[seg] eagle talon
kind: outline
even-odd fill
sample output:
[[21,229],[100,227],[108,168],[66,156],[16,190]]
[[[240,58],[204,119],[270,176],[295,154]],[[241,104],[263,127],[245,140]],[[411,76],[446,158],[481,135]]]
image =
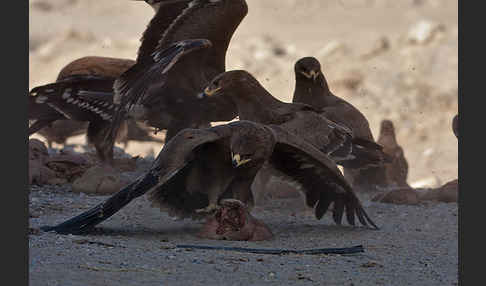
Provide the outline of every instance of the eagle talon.
[[194,210],[197,212],[195,213],[211,213],[216,211],[220,209],[221,207],[221,206],[214,204],[209,204],[207,207]]

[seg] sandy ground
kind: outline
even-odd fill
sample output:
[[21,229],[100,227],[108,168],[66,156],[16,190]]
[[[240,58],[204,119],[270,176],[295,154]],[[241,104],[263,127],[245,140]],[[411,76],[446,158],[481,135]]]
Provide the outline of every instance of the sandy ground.
[[[402,206],[370,202],[365,197],[364,204],[367,212],[382,229],[374,230],[361,227],[336,226],[327,215],[318,222],[309,211],[302,210],[302,204],[282,199],[258,207],[251,213],[266,223],[274,233],[275,239],[262,242],[234,242],[199,239],[195,235],[202,223],[189,220],[175,221],[157,209],[151,208],[144,196],[130,204],[100,226],[99,231],[93,234],[80,236],[45,233],[29,236],[29,275],[30,285],[229,285],[293,285],[302,283],[306,285],[457,285],[458,276],[458,208],[456,203],[434,203],[415,206]],[[30,196],[31,226],[36,227],[41,225],[57,223],[86,210],[107,197],[72,194],[67,186],[33,191]],[[175,247],[179,244],[186,244],[262,248],[308,249],[312,248],[364,246],[365,253],[345,255],[282,255],[252,254],[214,250],[188,250]]]
[[[291,284],[295,283],[337,285],[457,285],[457,204],[434,203],[416,206],[400,206],[370,202],[368,197],[360,195],[370,216],[382,227],[380,231],[335,226],[327,216],[318,222],[296,202],[279,201],[257,207],[254,212],[255,216],[264,220],[276,234],[275,240],[257,243],[220,242],[199,240],[193,236],[200,224],[192,221],[174,221],[156,209],[151,209],[143,196],[102,225],[103,234],[86,236],[31,235],[29,241],[30,285],[87,285],[135,285],[196,285],[210,283],[224,285]],[[285,101],[290,101],[294,86],[293,64],[301,57],[312,55],[319,59],[332,90],[360,109],[368,117],[374,136],[378,137],[380,121],[387,118],[394,122],[399,142],[403,147],[410,166],[408,181],[415,186],[438,186],[457,177],[457,141],[451,130],[451,118],[457,113],[458,81],[458,46],[457,1],[419,0],[337,0],[333,1],[313,0],[248,0],[249,13],[236,32],[228,52],[227,69],[247,69],[275,96]],[[154,11],[142,2],[103,0],[30,0],[29,33],[29,88],[53,81],[62,67],[74,59],[89,55],[135,58],[140,36]],[[92,206],[106,197],[72,194],[69,185],[30,188],[30,227],[59,222]],[[299,249],[323,247],[342,247],[363,244],[366,253],[346,256],[333,255],[325,256],[297,255],[274,256],[212,251],[187,251],[173,247],[182,243]],[[133,155],[157,154],[162,145],[132,142],[126,152]],[[69,139],[68,143],[84,143],[84,136]]]

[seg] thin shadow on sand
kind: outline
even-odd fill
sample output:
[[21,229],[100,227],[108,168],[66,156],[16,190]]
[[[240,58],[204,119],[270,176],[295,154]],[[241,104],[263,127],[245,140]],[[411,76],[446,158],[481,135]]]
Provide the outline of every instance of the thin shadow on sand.
[[[196,237],[204,223],[195,222],[191,225],[184,224],[179,226],[160,226],[156,228],[151,228],[136,226],[113,227],[103,226],[98,226],[91,231],[79,236],[109,237],[110,236],[121,236],[129,238],[138,238],[146,240],[161,239],[167,239],[169,242],[174,241],[198,240],[199,241],[213,241]],[[305,237],[320,235],[321,233],[331,237],[334,234],[351,234],[372,232],[377,230],[361,226],[308,224],[304,223],[300,224],[287,224],[269,223],[267,225],[274,234],[274,238],[266,241],[273,241],[292,237],[295,239],[300,237],[305,240]]]
[[97,236],[101,237],[106,236],[121,236],[129,238],[134,238],[134,237],[146,239],[157,238],[157,239],[164,238],[173,238],[192,237],[196,237],[197,233],[203,225],[186,226],[188,225],[182,225],[180,226],[160,227],[156,229],[155,228],[151,228],[135,226],[118,227],[98,226],[92,230],[88,232],[78,235],[81,236]]

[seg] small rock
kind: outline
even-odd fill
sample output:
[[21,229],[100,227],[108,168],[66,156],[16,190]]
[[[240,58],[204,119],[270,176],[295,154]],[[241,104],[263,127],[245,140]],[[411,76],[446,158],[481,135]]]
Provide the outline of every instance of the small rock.
[[35,2],[31,3],[32,8],[38,10],[45,12],[48,12],[52,10],[53,8],[52,4],[51,4],[46,1],[33,1]]
[[367,60],[377,56],[389,50],[390,48],[390,43],[389,39],[385,36],[382,36],[376,40],[370,50],[362,54],[361,57],[362,59]]
[[56,178],[51,178],[47,180],[47,184],[52,185],[62,185],[68,183],[68,180],[66,178],[62,178],[54,177]]
[[335,40],[330,42],[317,52],[316,55],[319,58],[325,58],[337,55],[346,53],[347,49],[347,47],[341,42]]
[[29,235],[40,235],[41,232],[39,228],[35,228],[29,227]]
[[381,265],[375,262],[370,261],[368,262],[360,265],[360,266],[365,268],[378,267],[383,267],[383,265]]
[[410,30],[407,37],[407,41],[412,44],[424,45],[430,42],[446,29],[444,25],[425,20],[422,20],[415,24]]
[[364,80],[364,76],[363,73],[357,70],[351,70],[346,72],[343,76],[337,79],[332,81],[332,84],[333,88],[338,89],[344,88],[349,90],[356,91],[361,84],[362,84]]
[[458,201],[458,179],[449,182],[438,188],[431,188],[427,189],[420,194],[420,199],[424,201],[436,201],[449,203]]
[[130,182],[125,179],[122,179],[119,173],[110,167],[106,166],[101,166],[97,165],[89,169],[79,178],[74,181],[72,187],[72,191],[76,193],[81,193],[79,192],[94,194],[112,194],[118,191]]

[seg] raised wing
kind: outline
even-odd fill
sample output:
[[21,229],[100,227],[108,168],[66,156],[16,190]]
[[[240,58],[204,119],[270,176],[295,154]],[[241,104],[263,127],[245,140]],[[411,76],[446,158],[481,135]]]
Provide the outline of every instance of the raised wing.
[[193,0],[170,3],[162,3],[162,5],[150,23],[143,35],[142,44],[139,50],[139,55],[137,60],[148,57],[153,51],[165,48],[175,42],[186,39],[199,38],[204,38],[210,40],[214,46],[208,53],[206,60],[205,69],[209,71],[208,78],[212,78],[225,70],[225,56],[229,43],[234,32],[248,12],[248,8],[245,0]]
[[121,123],[132,108],[136,104],[144,101],[148,90],[151,85],[156,84],[163,85],[167,79],[167,76],[171,69],[181,57],[197,50],[209,48],[211,44],[208,40],[202,39],[189,39],[174,43],[168,47],[161,50],[158,50],[152,53],[151,57],[143,58],[119,77],[115,82],[113,86],[115,94],[114,101],[118,106],[115,112],[110,132],[109,131],[107,140],[114,140]]
[[175,20],[175,19],[179,17],[188,6],[188,4],[193,0],[184,0],[182,1],[172,1],[162,2],[160,7],[149,23],[140,40],[141,44],[138,51],[137,62],[145,60],[143,59],[151,58],[152,54],[156,49],[160,40],[166,31],[171,25]]

